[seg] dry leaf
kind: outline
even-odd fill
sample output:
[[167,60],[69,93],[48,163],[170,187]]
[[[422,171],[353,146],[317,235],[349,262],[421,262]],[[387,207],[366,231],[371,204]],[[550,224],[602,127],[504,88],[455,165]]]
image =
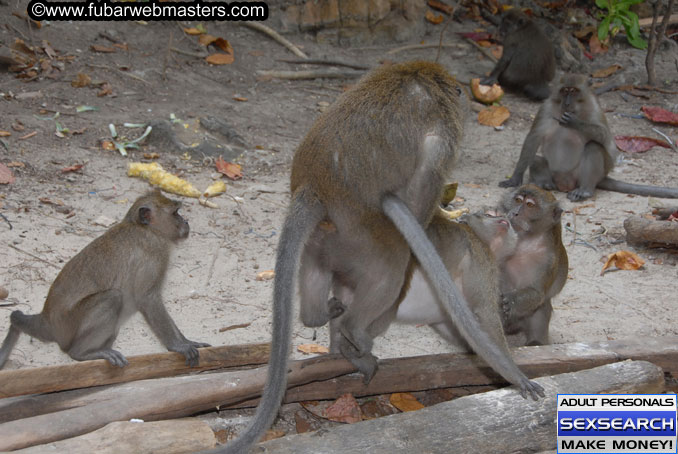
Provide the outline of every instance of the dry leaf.
[[269,280],[274,278],[275,274],[276,273],[272,270],[267,270],[258,273],[255,278],[255,280],[260,281]]
[[301,344],[296,348],[303,353],[310,354],[325,354],[329,353],[329,349],[327,347],[315,344]]
[[428,0],[427,5],[432,8],[442,12],[448,15],[449,15],[453,14],[454,8],[446,4],[441,1],[435,0]]
[[248,100],[248,98],[239,96],[233,96],[233,99],[240,102],[247,102]]
[[486,40],[481,40],[477,41],[477,43],[480,47],[487,48],[488,48],[492,47],[492,43],[490,41]]
[[634,136],[615,136],[614,140],[618,149],[625,152],[638,153],[646,152],[647,151],[655,146],[658,146],[666,148],[671,148],[669,144],[662,140],[648,137]]
[[619,270],[636,270],[640,268],[644,265],[645,261],[640,257],[634,253],[626,250],[622,250],[609,255],[607,260],[601,271],[600,275],[604,275],[604,272],[612,266],[616,266]]
[[61,169],[61,172],[64,173],[72,172],[77,171],[83,168],[84,164],[77,164],[75,165],[69,166]]
[[229,41],[223,38],[220,37],[218,38],[212,42],[210,44],[218,48],[228,54],[233,55],[234,55],[234,51]]
[[654,107],[642,106],[641,109],[647,118],[654,122],[663,123],[667,123],[678,127],[678,114],[668,111],[659,107]]
[[287,434],[283,431],[279,430],[267,430],[263,437],[258,442],[262,442],[279,438],[283,437]]
[[103,149],[107,151],[113,151],[117,149],[112,141],[105,140],[101,142],[102,149]]
[[598,38],[597,34],[593,34],[590,39],[589,42],[589,46],[590,50],[593,55],[600,54],[607,52],[608,48],[608,47],[601,43]]
[[353,423],[360,422],[362,419],[362,415],[360,407],[352,394],[348,393],[338,398],[333,404],[326,408],[322,416],[334,422]]
[[38,132],[37,131],[33,131],[33,132],[27,134],[19,138],[19,140],[25,140],[34,136],[37,135]]
[[242,168],[240,165],[228,162],[226,162],[221,156],[216,160],[215,164],[217,171],[223,174],[229,178],[233,180],[238,180],[242,178]]
[[503,46],[499,45],[494,45],[490,50],[491,54],[498,60],[500,59],[503,54]]
[[15,182],[15,178],[13,174],[9,168],[5,165],[1,163],[0,164],[0,184],[11,184]]
[[7,137],[11,136],[11,132],[7,131],[0,130],[0,137]]
[[157,159],[159,158],[159,154],[156,152],[153,152],[149,153],[143,153],[143,157],[146,159]]
[[112,47],[108,47],[94,44],[95,45],[91,45],[91,49],[96,52],[105,53],[115,53],[116,49]]
[[500,126],[510,117],[510,113],[507,107],[501,106],[491,106],[479,112],[478,117],[478,122],[482,125],[496,127]]
[[391,404],[386,396],[380,395],[368,400],[361,405],[361,410],[364,420],[373,419],[389,415],[398,413],[398,410]]
[[606,68],[598,70],[592,73],[592,77],[599,78],[605,78],[615,73],[623,67],[617,63]]
[[201,35],[205,33],[205,31],[203,30],[201,30],[195,27],[191,27],[189,28],[183,28],[183,30],[186,34],[191,35]]
[[11,125],[12,129],[18,132],[21,132],[25,130],[25,127],[21,121],[17,120],[16,121],[16,122]]
[[221,333],[221,332],[225,332],[231,330],[249,327],[251,324],[251,322],[247,323],[236,324],[220,328],[218,331]]
[[100,97],[106,96],[112,94],[112,86],[108,83],[106,82],[102,84],[101,89],[98,93],[97,91],[97,96]]
[[444,17],[441,15],[437,15],[430,10],[428,10],[425,15],[426,20],[435,25],[442,23],[444,21]]
[[305,411],[301,410],[295,413],[295,422],[296,430],[297,434],[304,433],[316,430],[319,426],[317,422],[312,419],[307,415]]
[[207,46],[218,39],[218,37],[208,34],[201,34],[198,39],[199,43],[205,46]]
[[71,86],[78,88],[85,87],[89,86],[91,82],[91,77],[86,74],[82,73],[78,73],[76,77],[72,82],[71,80]]
[[0,300],[2,300],[6,299],[9,295],[9,291],[5,288],[0,286]]
[[476,42],[484,40],[490,40],[491,38],[491,34],[487,32],[462,32],[457,34],[465,38],[470,39]]
[[11,168],[15,167],[20,168],[24,168],[26,167],[25,163],[17,161],[14,161],[7,163],[7,167]]
[[414,411],[419,410],[426,407],[418,401],[412,394],[408,393],[393,393],[390,397],[390,403],[400,410],[404,412]]
[[222,65],[231,64],[234,62],[234,58],[232,54],[217,53],[209,55],[205,58],[208,63],[215,65]]

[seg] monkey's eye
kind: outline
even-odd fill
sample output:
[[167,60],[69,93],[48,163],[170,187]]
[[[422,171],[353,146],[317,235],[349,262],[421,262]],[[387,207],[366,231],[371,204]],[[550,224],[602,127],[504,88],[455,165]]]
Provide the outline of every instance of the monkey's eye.
[[537,205],[536,204],[533,200],[530,199],[526,200],[526,205],[530,208],[531,208]]
[[522,203],[523,199],[523,197],[521,196],[516,196],[514,200],[514,201],[518,203]]
[[454,87],[458,95],[461,95],[462,93],[462,91],[460,87],[458,86],[456,86]]

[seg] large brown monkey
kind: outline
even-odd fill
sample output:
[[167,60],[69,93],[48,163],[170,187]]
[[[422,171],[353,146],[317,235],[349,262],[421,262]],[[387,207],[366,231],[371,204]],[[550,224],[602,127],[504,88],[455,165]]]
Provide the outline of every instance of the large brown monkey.
[[[439,256],[424,232],[438,206],[446,176],[451,170],[457,154],[457,145],[462,133],[462,90],[441,66],[423,61],[383,67],[371,72],[319,117],[297,150],[292,165],[291,184],[292,198],[279,242],[275,269],[272,348],[267,384],[254,419],[242,435],[216,452],[246,452],[274,420],[286,387],[287,359],[290,346],[293,295],[297,265],[301,262],[300,292],[303,322],[310,325],[324,324],[332,317],[326,304],[331,290],[342,301],[342,290],[350,291],[352,297],[343,314],[332,320],[339,334],[339,350],[370,378],[376,368],[376,361],[371,353],[373,334],[395,303],[403,284],[411,253],[415,255],[431,281],[440,300],[472,348],[509,381],[534,396],[544,392],[539,385],[529,381],[513,362],[481,327],[447,273]],[[326,235],[322,221],[330,221],[336,230]]]
[[[506,355],[510,355],[503,328],[500,310],[500,271],[505,260],[513,253],[516,246],[517,236],[506,217],[477,213],[465,217],[465,224],[449,220],[437,215],[429,225],[426,231],[429,238],[439,252],[449,274],[461,290],[481,325],[504,351]],[[403,289],[397,309],[396,321],[413,324],[428,324],[445,339],[455,344],[468,347],[447,314],[443,311],[429,283],[419,267],[413,262],[414,269],[408,283]]]
[[528,17],[517,9],[511,9],[504,14],[499,29],[499,33],[503,46],[503,54],[489,75],[480,82],[485,85],[491,85],[499,82],[502,86],[523,91],[530,98],[537,100],[545,99],[550,96],[549,82],[554,78],[556,65],[553,46],[552,42],[540,27]]
[[561,238],[561,217],[562,211],[553,195],[534,185],[524,185],[509,193],[502,200],[500,208],[506,214],[518,236],[518,240],[515,249],[501,266],[500,284],[502,296],[501,304],[504,329],[507,334],[525,333],[527,345],[540,345],[548,343],[549,324],[552,311],[551,299],[561,291],[567,279],[568,267],[568,257]]
[[12,312],[10,330],[0,349],[0,368],[4,364],[22,331],[40,340],[57,342],[62,350],[76,360],[105,359],[115,366],[123,367],[128,363],[123,354],[111,348],[120,327],[126,319],[137,311],[141,312],[153,331],[168,349],[183,354],[188,365],[198,365],[199,355],[197,348],[210,346],[204,343],[191,341],[183,336],[166,310],[161,299],[161,292],[167,269],[172,244],[187,238],[190,226],[179,213],[181,203],[166,198],[158,190],[138,198],[127,213],[124,219],[88,245],[65,265],[50,288],[42,313],[34,315],[25,315],[19,310]]
[[[524,171],[530,168],[530,181],[545,189],[566,192],[569,200],[576,201],[583,200],[592,196],[596,187],[613,191],[659,197],[678,198],[678,188],[667,188],[634,184],[622,182],[606,177],[615,164],[618,152],[604,114],[595,96],[590,90],[585,76],[569,74],[562,77],[558,90],[543,103],[525,140],[512,177],[498,184],[502,187],[514,187],[522,185]],[[536,156],[540,149],[543,156]]]

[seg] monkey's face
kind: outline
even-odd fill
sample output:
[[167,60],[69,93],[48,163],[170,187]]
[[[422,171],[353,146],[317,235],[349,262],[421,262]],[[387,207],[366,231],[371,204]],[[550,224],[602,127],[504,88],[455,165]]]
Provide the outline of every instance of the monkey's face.
[[577,102],[581,102],[580,90],[576,87],[568,86],[562,86],[559,91],[559,96],[561,103],[561,112],[573,112]]
[[538,234],[552,227],[556,222],[560,222],[562,210],[558,205],[552,194],[533,185],[527,185],[515,191],[505,198],[503,202],[503,207],[512,226],[518,234],[527,235],[534,234]]
[[176,209],[172,211],[171,217],[175,227],[176,237],[172,240],[177,241],[183,240],[188,237],[190,231],[190,227],[188,223],[179,213],[181,206],[181,202],[176,202],[177,204]]

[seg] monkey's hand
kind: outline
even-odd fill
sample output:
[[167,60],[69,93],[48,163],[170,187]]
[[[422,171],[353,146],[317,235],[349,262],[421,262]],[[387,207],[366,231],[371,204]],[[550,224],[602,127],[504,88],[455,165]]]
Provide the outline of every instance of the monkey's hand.
[[520,393],[523,398],[527,399],[527,393],[529,393],[531,398],[535,401],[537,401],[539,397],[545,397],[545,395],[543,387],[537,383],[524,378],[520,385]]
[[500,303],[501,307],[501,313],[502,323],[505,325],[509,323],[512,319],[514,315],[514,310],[516,303],[514,298],[509,294],[502,294]]
[[495,76],[489,76],[480,80],[480,85],[484,85],[491,86],[498,83],[497,77]]
[[570,128],[577,128],[581,125],[581,121],[573,113],[565,111],[562,115],[558,120],[561,125]]
[[593,196],[593,192],[591,191],[580,188],[576,188],[567,194],[567,198],[573,202],[582,201],[589,198]]
[[517,187],[521,185],[522,183],[522,176],[518,176],[514,175],[512,177],[499,183],[499,187],[507,188],[510,187]]
[[199,363],[199,355],[198,348],[209,347],[210,344],[205,343],[186,340],[186,342],[171,347],[169,350],[180,353],[184,355],[186,359],[186,365],[193,367],[197,366]]
[[336,318],[342,315],[346,311],[346,307],[340,300],[333,296],[328,302],[328,308],[329,318],[332,319]]

